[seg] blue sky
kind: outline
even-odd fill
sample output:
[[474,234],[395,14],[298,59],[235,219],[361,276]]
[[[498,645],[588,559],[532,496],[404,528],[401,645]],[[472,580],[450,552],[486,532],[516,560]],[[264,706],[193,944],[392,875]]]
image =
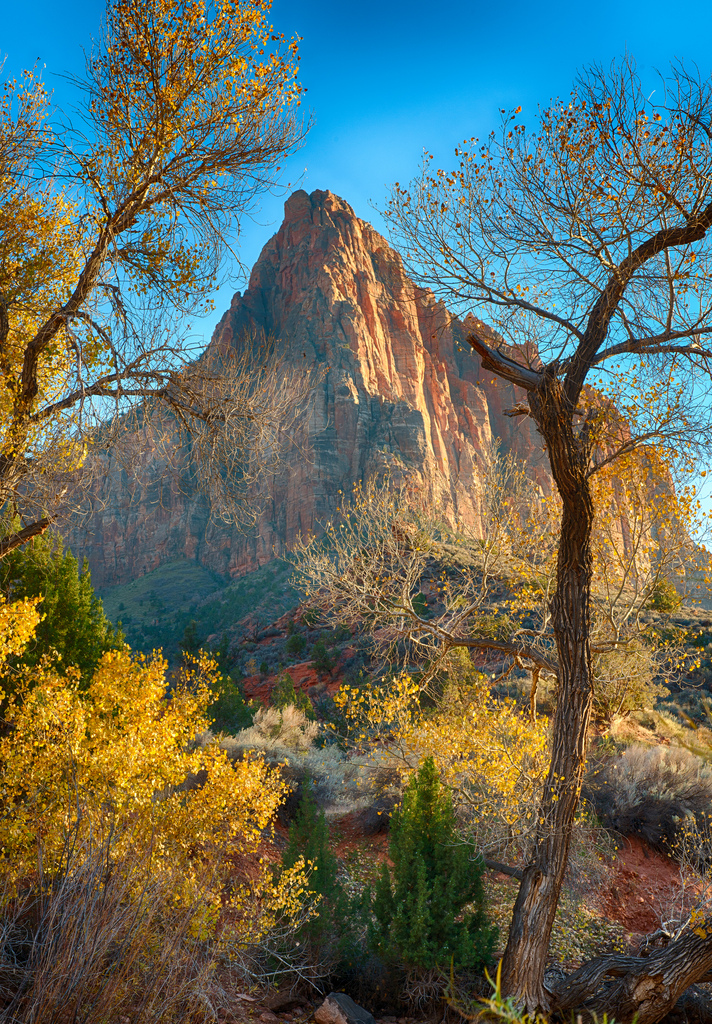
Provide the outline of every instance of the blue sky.
[[[415,174],[424,148],[434,152],[440,166],[454,163],[453,148],[465,137],[486,135],[498,122],[498,108],[523,105],[522,121],[532,123],[538,104],[568,92],[577,69],[594,61],[607,63],[627,50],[635,57],[644,76],[665,68],[674,57],[696,62],[703,73],[711,71],[712,6],[702,0],[663,5],[659,0],[605,0],[589,5],[551,0],[528,3],[518,0],[502,5],[454,0],[431,2],[395,0],[274,0],[272,22],[284,34],[302,36],[302,81],[308,90],[304,103],[315,122],[303,148],[288,162],[284,181],[307,189],[328,188],[349,201],[359,215],[384,229],[376,208],[384,205],[389,183],[408,180]],[[5,71],[13,74],[39,62],[58,105],[71,108],[73,90],[60,75],[82,71],[84,49],[99,32],[104,6],[97,0],[28,0],[22,5],[5,0],[0,49],[7,57]],[[265,196],[257,216],[244,222],[239,252],[243,263],[250,268],[264,243],[280,224],[285,196]],[[237,269],[232,281],[224,285],[216,299],[216,313],[195,327],[207,339],[235,289],[246,286]]]

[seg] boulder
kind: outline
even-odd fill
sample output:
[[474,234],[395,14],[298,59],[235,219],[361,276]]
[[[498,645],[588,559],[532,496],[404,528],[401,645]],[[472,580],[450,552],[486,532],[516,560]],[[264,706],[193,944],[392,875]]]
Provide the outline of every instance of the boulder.
[[369,1012],[357,1004],[346,993],[332,992],[326,998],[323,1004],[314,1012],[314,1018],[318,1024],[375,1024],[375,1019]]

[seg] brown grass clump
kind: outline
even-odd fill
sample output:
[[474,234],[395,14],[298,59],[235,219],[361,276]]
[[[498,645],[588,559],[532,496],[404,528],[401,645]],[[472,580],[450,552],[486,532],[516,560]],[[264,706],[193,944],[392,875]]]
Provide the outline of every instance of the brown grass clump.
[[80,844],[75,834],[67,841],[62,872],[52,879],[44,877],[40,855],[37,872],[6,905],[0,944],[0,1021],[15,1024],[83,1024],[122,1024],[127,1018],[134,1024],[177,1021],[192,1024],[214,1019],[215,1014],[208,995],[215,967],[214,951],[194,934],[199,905],[176,906],[175,896],[180,879],[145,871],[153,851],[149,848],[118,863],[113,856],[111,836],[99,844]]
[[686,821],[707,819],[712,802],[712,767],[683,746],[644,746],[636,743],[618,755],[605,761],[602,766],[589,777],[585,794],[606,827],[626,836],[637,836],[664,853],[674,853],[681,829]]

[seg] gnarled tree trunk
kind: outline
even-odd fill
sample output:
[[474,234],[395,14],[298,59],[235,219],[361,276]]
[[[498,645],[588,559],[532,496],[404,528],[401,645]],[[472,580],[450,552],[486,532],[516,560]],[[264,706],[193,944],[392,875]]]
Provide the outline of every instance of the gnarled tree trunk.
[[600,1020],[605,1013],[619,1024],[655,1024],[668,1013],[688,986],[708,977],[712,969],[712,916],[689,929],[673,944],[646,957],[616,956],[593,959],[550,991],[544,986],[544,971],[555,914],[567,864],[571,836],[585,767],[586,742],[593,697],[590,632],[592,566],[591,539],[594,512],[588,479],[589,453],[586,427],[576,430],[559,380],[545,372],[541,384],[528,394],[531,412],[547,445],[551,467],[563,504],[557,567],[557,585],[551,608],[558,655],[559,681],[550,768],[542,798],[533,852],[522,878],[502,964],[502,991],[530,1011],[553,1009],[560,1013],[576,1012],[584,1020]]
[[712,923],[708,920],[700,926],[688,930],[676,941],[665,948],[656,950],[648,957],[617,955],[597,958],[585,964],[556,987],[553,993],[555,1009],[566,1015],[573,1010],[584,1020],[601,1020],[605,1013],[618,1024],[655,1024],[666,1016],[689,986],[701,981],[709,981],[712,968]]
[[590,644],[590,607],[592,572],[591,536],[594,512],[588,479],[589,451],[585,429],[576,433],[560,380],[546,373],[539,387],[529,393],[530,412],[547,444],[552,472],[563,503],[557,567],[557,585],[551,608],[558,654],[559,680],[550,768],[542,798],[533,855],[524,871],[502,964],[502,990],[530,1010],[548,1009],[552,1001],[543,981],[550,936],[566,868],[571,836],[584,772],[586,737],[591,711],[593,687]]

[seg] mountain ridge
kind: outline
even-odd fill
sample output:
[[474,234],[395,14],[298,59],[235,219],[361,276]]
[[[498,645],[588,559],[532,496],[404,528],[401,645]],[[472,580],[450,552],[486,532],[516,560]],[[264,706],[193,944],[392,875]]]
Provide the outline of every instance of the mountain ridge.
[[400,257],[368,222],[358,219],[348,203],[328,191],[299,191],[286,200],[284,222],[262,250],[244,295],[236,292],[205,353],[209,356],[240,347],[244,336],[262,330],[291,362],[304,361],[325,371],[308,407],[309,460],[296,450],[288,453],[283,466],[262,485],[263,508],[254,529],[245,533],[212,518],[208,501],[185,481],[177,487],[174,462],[181,455],[148,448],[128,471],[111,455],[106,456],[93,493],[97,511],[66,531],[66,538],[78,557],[87,557],[95,586],[101,590],[141,576],[174,558],[186,557],[225,577],[237,578],[281,555],[298,536],[315,530],[334,513],[340,494],[376,474],[395,468],[424,491],[448,518],[477,519],[483,452],[496,437],[521,460],[544,489],[550,488],[549,465],[531,419],[504,416],[522,397],[514,387],[482,375],[479,359],[465,343],[466,328],[430,292],[415,285],[406,275]]

